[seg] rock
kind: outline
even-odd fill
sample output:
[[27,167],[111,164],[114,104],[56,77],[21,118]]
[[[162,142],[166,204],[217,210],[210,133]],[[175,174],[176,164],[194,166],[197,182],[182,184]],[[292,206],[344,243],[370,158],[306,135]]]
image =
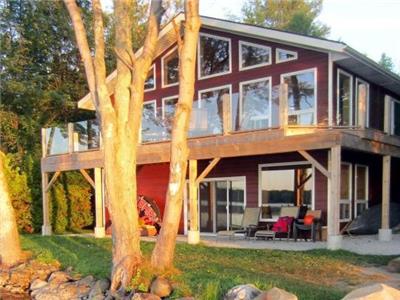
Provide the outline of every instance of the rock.
[[184,297],[176,299],[177,300],[195,300],[195,298],[193,297]]
[[165,297],[169,296],[172,292],[172,286],[168,280],[162,277],[157,277],[152,283],[150,288],[150,292],[162,298]]
[[104,293],[106,292],[110,285],[110,281],[107,279],[103,279],[96,281],[92,287],[89,294],[89,299],[100,299],[99,296],[102,296],[104,299]]
[[8,281],[10,277],[10,276],[9,272],[5,271],[0,271],[0,287],[5,286]]
[[387,267],[390,272],[399,273],[400,273],[400,257],[393,259],[389,262]]
[[244,285],[239,285],[232,288],[225,294],[224,299],[225,300],[251,300],[261,294],[261,290],[260,290],[253,285],[251,284],[248,284]]
[[296,300],[298,299],[296,295],[290,293],[282,289],[280,289],[276,287],[273,288],[267,291],[263,292],[255,298],[253,299],[256,300]]
[[70,275],[65,272],[61,271],[56,271],[51,274],[48,280],[48,282],[54,284],[58,284],[62,283],[67,282],[73,279]]
[[32,281],[30,285],[30,289],[31,291],[39,289],[43,287],[48,284],[47,282],[40,279],[36,279]]
[[87,285],[91,287],[95,284],[96,281],[93,276],[89,275],[90,276],[87,276],[77,281],[76,280],[76,284],[81,285]]
[[131,298],[131,300],[160,300],[162,299],[158,296],[154,294],[150,293],[135,293]]
[[400,290],[395,289],[384,284],[374,284],[368,286],[357,289],[351,292],[345,296],[342,300],[383,300],[381,299],[388,300],[396,300],[400,299]]

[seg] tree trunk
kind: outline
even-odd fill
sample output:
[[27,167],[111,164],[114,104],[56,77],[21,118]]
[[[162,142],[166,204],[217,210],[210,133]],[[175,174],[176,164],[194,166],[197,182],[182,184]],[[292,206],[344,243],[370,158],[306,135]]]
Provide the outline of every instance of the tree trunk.
[[184,40],[180,40],[179,30],[176,30],[177,34],[179,54],[179,98],[176,110],[172,131],[171,150],[170,171],[169,182],[161,231],[151,258],[152,266],[160,271],[167,269],[172,267],[176,240],[181,214],[187,169],[187,164],[189,153],[187,139],[194,94],[195,68],[197,44],[200,26],[199,9],[198,0],[185,0],[185,27]]
[[9,193],[7,180],[5,176],[5,159],[4,161],[5,154],[0,151],[0,220],[1,224],[0,229],[0,266],[7,268],[12,266],[24,259],[24,256],[20,246],[20,242],[14,209],[12,205]]

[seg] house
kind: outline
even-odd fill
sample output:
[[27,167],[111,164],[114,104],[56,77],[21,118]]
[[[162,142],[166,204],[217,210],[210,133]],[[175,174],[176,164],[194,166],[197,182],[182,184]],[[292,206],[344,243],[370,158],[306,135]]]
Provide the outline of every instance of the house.
[[[382,225],[378,236],[382,240],[391,240],[388,217],[390,213],[390,201],[400,203],[400,77],[383,69],[379,65],[345,44],[334,41],[207,17],[201,17],[202,25],[199,39],[194,102],[190,130],[190,165],[198,182],[198,221],[201,234],[212,234],[239,223],[245,207],[262,207],[261,221],[267,222],[276,220],[280,207],[287,205],[306,205],[314,209],[321,209],[328,234],[328,248],[339,248],[341,241],[340,228],[370,206],[382,203]],[[145,102],[143,108],[142,141],[138,151],[138,192],[154,199],[163,211],[169,172],[170,142],[170,130],[178,92],[178,62],[175,33],[171,23],[161,30],[157,54],[146,81]],[[96,236],[104,235],[106,209],[104,205],[102,168],[103,164],[100,136],[97,121],[90,120],[67,125],[63,128],[48,128],[42,130],[43,148],[42,168],[43,186],[43,234],[50,234],[47,191],[61,171],[80,170],[96,190]],[[188,233],[189,206],[186,194],[181,223],[181,233]],[[77,104],[83,109],[94,109],[89,94]],[[110,91],[113,86],[115,71],[107,79]],[[94,169],[94,180],[87,174],[86,169]],[[184,19],[184,14],[176,16],[177,23]]]

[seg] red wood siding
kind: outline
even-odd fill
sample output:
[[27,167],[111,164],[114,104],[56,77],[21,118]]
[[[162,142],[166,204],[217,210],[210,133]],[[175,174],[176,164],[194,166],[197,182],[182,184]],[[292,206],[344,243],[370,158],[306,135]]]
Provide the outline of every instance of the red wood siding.
[[[231,39],[232,58],[232,73],[207,79],[198,80],[196,69],[195,99],[197,99],[198,91],[218,86],[232,84],[232,93],[239,93],[239,83],[241,82],[269,76],[272,76],[272,86],[280,84],[280,78],[281,74],[313,68],[317,68],[317,89],[318,123],[327,124],[328,116],[328,56],[326,53],[274,43],[212,30],[205,29],[201,29],[201,32],[212,34],[217,36],[226,37]],[[272,61],[271,65],[255,68],[249,70],[239,71],[239,61],[238,54],[239,40],[255,43],[271,47]],[[162,107],[161,99],[165,97],[173,96],[178,94],[178,86],[161,88],[161,58],[176,45],[173,45],[163,53],[155,60],[156,70],[156,89],[145,93],[145,101],[153,100],[157,100],[157,107]],[[298,59],[282,63],[276,64],[275,53],[276,47],[298,52]]]

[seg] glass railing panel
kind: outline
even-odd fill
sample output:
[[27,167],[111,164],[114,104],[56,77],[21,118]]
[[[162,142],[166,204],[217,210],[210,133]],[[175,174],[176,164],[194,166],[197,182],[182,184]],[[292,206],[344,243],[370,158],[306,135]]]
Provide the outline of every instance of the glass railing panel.
[[46,144],[45,142],[46,150],[46,155],[52,155],[63,154],[68,153],[68,129],[67,125],[62,125],[58,127],[46,128],[45,131],[46,139],[45,137]]
[[89,120],[73,123],[73,135],[74,151],[77,152],[90,150],[99,149],[100,147],[100,127],[97,119],[92,119],[94,120]]
[[142,122],[142,128],[141,132],[142,136],[142,143],[157,142],[170,140],[171,136],[172,123],[173,119],[170,115],[163,116],[162,108],[152,110],[148,109],[143,109]]
[[190,123],[189,137],[195,137],[215,135],[219,135],[223,133],[223,122],[224,108],[223,103],[221,99],[206,98],[201,100],[194,101]]

